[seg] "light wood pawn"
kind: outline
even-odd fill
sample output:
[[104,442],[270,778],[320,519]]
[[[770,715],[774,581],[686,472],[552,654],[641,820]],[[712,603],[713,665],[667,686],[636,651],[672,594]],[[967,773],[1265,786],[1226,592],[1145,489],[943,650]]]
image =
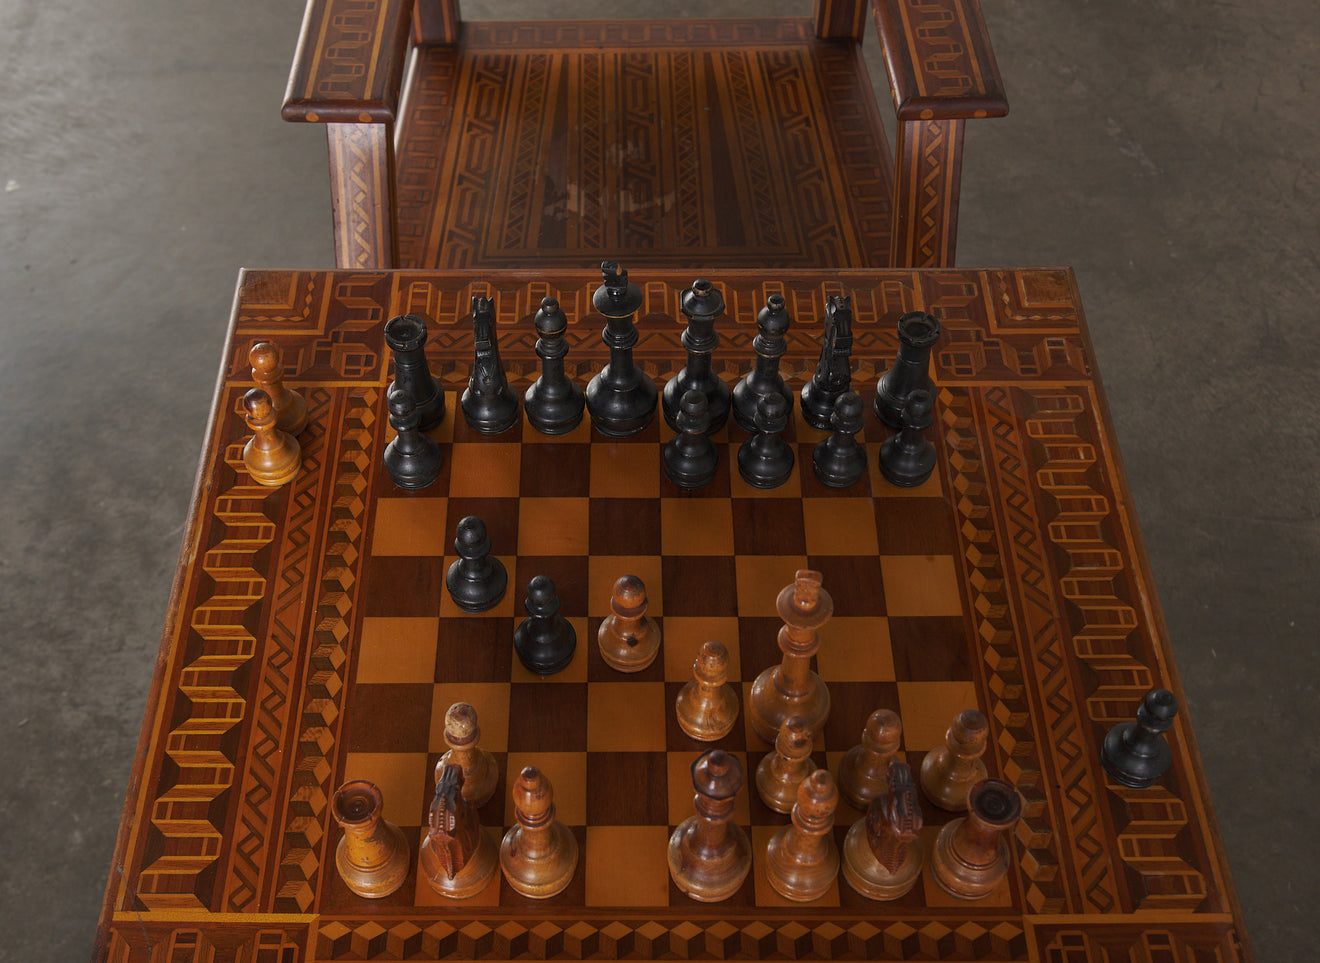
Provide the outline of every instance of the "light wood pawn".
[[838,793],[833,778],[827,770],[816,770],[799,785],[797,800],[792,810],[791,823],[778,831],[770,840],[765,855],[766,874],[769,882],[782,897],[798,902],[807,902],[823,896],[837,877],[840,866],[840,855],[831,832],[838,800]]
[[841,761],[838,772],[838,786],[841,796],[856,810],[865,811],[872,800],[887,792],[889,767],[901,747],[902,727],[899,715],[888,709],[877,709],[868,718],[859,743],[848,750]]
[[781,665],[769,667],[758,675],[752,686],[748,702],[749,718],[756,733],[767,742],[774,742],[783,721],[791,716],[799,716],[813,733],[822,728],[829,713],[830,697],[826,685],[810,667],[810,660],[820,647],[819,629],[828,621],[832,613],[832,598],[821,586],[822,576],[818,571],[798,570],[794,583],[781,590],[776,601],[777,611],[784,623],[778,634],[778,643],[783,655]]
[[1008,834],[1021,816],[1021,799],[1013,786],[1000,780],[987,779],[977,783],[968,795],[968,814],[947,824],[938,835],[931,858],[931,876],[940,887],[955,897],[970,900],[982,898],[994,891],[1006,874],[1009,866]]
[[437,784],[446,765],[453,764],[461,767],[463,774],[463,798],[477,807],[485,805],[494,794],[499,778],[498,766],[492,754],[479,747],[480,732],[476,710],[469,704],[460,702],[452,705],[445,714],[444,737],[449,748],[436,763],[435,772]]
[[713,749],[700,756],[691,766],[695,812],[676,827],[669,840],[667,858],[671,878],[680,890],[695,900],[713,902],[728,898],[740,889],[752,866],[751,846],[745,831],[731,819],[737,795],[743,785],[743,769],[737,758],[719,749]]
[[555,817],[552,786],[548,778],[536,767],[528,766],[521,770],[513,788],[515,825],[506,832],[500,848],[500,863],[507,881],[519,893],[530,898],[550,898],[563,891],[572,880],[579,858],[578,844],[570,830]]
[[981,757],[986,749],[988,734],[988,721],[982,713],[973,708],[960,713],[947,731],[945,744],[928,753],[923,759],[920,772],[921,788],[931,802],[943,809],[951,811],[966,810],[969,791],[973,785],[987,777],[987,769]]
[[296,436],[306,427],[308,419],[306,402],[300,393],[283,385],[282,353],[278,345],[260,341],[249,350],[249,361],[253,380],[256,386],[264,390],[270,398],[277,417],[277,428]]
[[296,438],[276,428],[276,417],[268,394],[260,388],[253,388],[246,393],[243,400],[246,424],[254,433],[244,446],[242,457],[252,479],[263,486],[278,487],[293,479],[300,468],[301,452]]
[[715,741],[722,738],[732,730],[736,722],[739,709],[738,695],[728,683],[728,652],[723,644],[712,640],[703,644],[693,664],[694,679],[685,684],[677,696],[675,708],[678,723],[683,732],[692,738],[702,741]]
[[437,785],[428,817],[428,833],[419,853],[419,872],[436,892],[453,899],[466,899],[481,893],[495,876],[499,864],[497,847],[492,836],[481,827],[477,807],[466,799],[463,769],[456,763],[438,768]]
[[793,716],[783,722],[775,741],[774,751],[765,755],[758,765],[755,779],[758,795],[767,806],[776,812],[790,813],[797,799],[799,786],[816,768],[811,758],[813,743],[812,734],[801,717]]
[[624,575],[614,583],[611,600],[611,614],[604,619],[598,632],[598,642],[603,661],[616,670],[627,673],[637,672],[647,668],[655,659],[661,646],[661,632],[654,622],[646,617],[648,600],[644,583],[636,575]]
[[331,807],[334,818],[344,833],[336,848],[335,859],[336,868],[347,887],[357,895],[369,898],[382,898],[396,891],[407,877],[410,859],[409,846],[401,830],[383,818],[383,800],[379,790],[371,781],[354,780],[341,785],[332,796]]
[[843,874],[856,891],[873,900],[893,900],[909,892],[919,879],[923,858],[923,849],[919,836],[923,823],[915,781],[906,763],[894,760],[887,776],[887,791],[871,800],[863,817],[857,820],[848,831],[843,848]]

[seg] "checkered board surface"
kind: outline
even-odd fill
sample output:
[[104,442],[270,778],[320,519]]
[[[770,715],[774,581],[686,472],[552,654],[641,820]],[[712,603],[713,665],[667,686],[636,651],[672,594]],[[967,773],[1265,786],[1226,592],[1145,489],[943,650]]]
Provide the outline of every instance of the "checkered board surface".
[[[775,597],[800,568],[819,570],[835,607],[813,667],[829,687],[833,707],[812,759],[834,772],[875,708],[895,709],[904,721],[904,757],[915,769],[960,710],[978,705],[970,662],[972,647],[957,575],[953,511],[937,474],[919,489],[903,490],[884,482],[877,470],[880,443],[889,433],[867,408],[868,474],[850,490],[827,489],[811,472],[812,448],[825,434],[807,427],[798,411],[786,437],[795,445],[796,467],[788,483],[769,492],[751,488],[736,474],[736,450],[746,434],[731,423],[714,437],[720,452],[719,476],[695,494],[679,489],[662,476],[661,451],[670,434],[660,415],[644,433],[616,442],[592,432],[588,417],[572,434],[550,438],[523,424],[495,437],[469,430],[449,391],[447,418],[433,433],[444,449],[444,474],[432,487],[416,493],[395,488],[382,470],[377,478],[338,781],[365,777],[381,787],[387,816],[413,841],[413,873],[400,891],[378,904],[352,896],[333,872],[324,877],[321,912],[357,912],[413,905],[470,914],[535,904],[538,913],[681,909],[685,916],[722,918],[743,908],[780,907],[787,920],[817,912],[869,915],[959,905],[926,878],[905,898],[887,905],[860,898],[842,878],[815,904],[788,904],[769,887],[761,860],[769,837],[789,819],[768,809],[755,794],[754,772],[770,747],[746,723],[747,696],[755,675],[780,660]],[[516,772],[533,763],[553,781],[558,816],[578,836],[580,863],[569,889],[549,901],[528,901],[498,878],[482,895],[459,903],[440,897],[415,872],[448,705],[467,701],[478,709],[483,747],[493,753],[503,774],[494,798],[481,811],[483,825],[497,837],[514,822],[510,790]],[[747,776],[734,813],[753,843],[754,870],[738,894],[719,904],[700,904],[683,895],[667,876],[666,843],[672,829],[692,812],[691,762],[713,746],[735,753]],[[677,726],[673,704],[703,640],[720,640],[731,654],[730,676],[744,707],[733,733],[713,744],[691,740]],[[604,664],[595,641],[616,578],[629,573],[642,577],[663,638],[661,655],[646,671],[623,675]],[[538,573],[552,577],[579,642],[571,665],[555,676],[537,677],[520,666],[511,644],[528,582]],[[444,587],[456,523],[467,514],[482,517],[510,577],[509,591],[493,611],[471,616],[455,607]],[[927,848],[949,815],[925,804]],[[841,802],[834,831],[839,843],[859,813]],[[1014,899],[1007,882],[981,906],[1009,906]]]

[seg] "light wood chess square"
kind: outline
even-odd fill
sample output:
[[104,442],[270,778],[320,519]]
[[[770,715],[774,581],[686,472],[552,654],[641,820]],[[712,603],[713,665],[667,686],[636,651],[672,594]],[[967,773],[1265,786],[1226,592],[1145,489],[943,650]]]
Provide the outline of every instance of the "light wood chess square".
[[451,476],[449,493],[451,497],[516,497],[520,494],[521,452],[518,443],[483,442],[457,442],[451,446]]
[[596,439],[591,446],[590,493],[592,498],[655,498],[660,495],[660,446],[652,444],[619,442],[605,442]]
[[802,506],[806,548],[809,555],[842,555],[875,556],[879,551],[874,515],[869,498],[839,498],[803,498]]
[[672,556],[695,555],[712,555],[729,556],[734,554],[732,500],[725,498],[683,499],[663,497],[660,501],[661,519],[661,548],[663,554]]
[[834,617],[821,630],[822,643],[816,657],[818,673],[827,683],[833,681],[893,681],[896,677],[887,618],[883,617]]
[[383,818],[397,826],[417,826],[426,824],[427,814],[424,807],[430,777],[427,753],[385,753],[351,752],[346,754],[342,783],[352,780],[367,780],[378,787],[383,801]]
[[962,614],[962,604],[955,558],[948,555],[929,555],[889,556],[880,556],[884,587],[886,613],[892,616],[937,616]]
[[355,679],[360,683],[428,682],[434,677],[439,625],[439,618],[401,618],[378,617],[363,619]]
[[523,556],[588,555],[589,500],[585,498],[522,498],[519,508],[518,555]]
[[478,683],[464,682],[437,684],[432,687],[432,706],[428,747],[430,751],[442,753],[449,749],[444,737],[444,717],[451,705],[464,701],[476,709],[480,733],[479,746],[491,752],[506,751],[508,744],[508,725],[510,706],[510,687],[508,683]]
[[946,732],[957,715],[964,710],[979,708],[974,683],[970,681],[947,681],[943,682],[898,682],[899,712],[903,725],[903,741],[905,749],[912,751],[927,751],[944,744]]
[[507,757],[505,785],[505,827],[515,825],[513,789],[521,770],[528,766],[536,766],[548,779],[552,788],[556,819],[568,826],[586,826],[586,778],[587,768],[585,752],[537,752],[533,753],[509,753]]
[[738,556],[735,561],[737,578],[738,612],[741,616],[777,617],[776,599],[783,588],[794,583],[797,570],[808,569],[807,556],[787,556],[764,555],[760,556]]
[[585,862],[585,901],[588,906],[668,906],[667,828],[663,826],[588,826],[586,831]]
[[443,556],[452,538],[446,531],[447,497],[426,497],[422,498],[382,498],[378,500],[372,534],[371,552],[373,556]]

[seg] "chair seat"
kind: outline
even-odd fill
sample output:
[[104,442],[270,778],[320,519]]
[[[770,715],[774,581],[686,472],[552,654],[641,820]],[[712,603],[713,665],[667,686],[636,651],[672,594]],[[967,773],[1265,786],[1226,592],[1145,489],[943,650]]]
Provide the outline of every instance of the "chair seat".
[[674,268],[888,266],[893,164],[858,43],[817,39],[810,20],[722,20],[509,23],[464,23],[459,44],[417,47],[407,77],[396,135],[399,267],[452,268],[578,267],[614,257]]

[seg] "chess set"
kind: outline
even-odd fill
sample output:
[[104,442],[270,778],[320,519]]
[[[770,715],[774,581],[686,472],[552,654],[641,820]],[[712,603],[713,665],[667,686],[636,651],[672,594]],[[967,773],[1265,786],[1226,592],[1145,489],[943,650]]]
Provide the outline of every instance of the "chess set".
[[[112,959],[135,959],[167,939],[195,954],[242,947],[271,959],[637,958],[1099,960],[1116,951],[1228,960],[1242,957],[1230,884],[1214,836],[1189,732],[1174,720],[1176,687],[1114,462],[1071,277],[1067,272],[860,272],[637,278],[597,273],[247,272],[241,281],[202,478],[143,747],[141,789],[131,798],[100,945]],[[916,364],[900,320],[938,319],[906,386],[920,410],[885,425],[886,377]],[[592,395],[594,378],[623,370],[625,351],[655,391],[651,417]],[[301,397],[296,465],[282,467],[272,426],[287,408],[285,385]],[[781,376],[793,404],[753,402],[740,417],[740,384]],[[421,342],[386,332],[402,316],[426,328]],[[625,292],[625,311],[598,310],[610,284]],[[549,406],[526,393],[550,373]]]

